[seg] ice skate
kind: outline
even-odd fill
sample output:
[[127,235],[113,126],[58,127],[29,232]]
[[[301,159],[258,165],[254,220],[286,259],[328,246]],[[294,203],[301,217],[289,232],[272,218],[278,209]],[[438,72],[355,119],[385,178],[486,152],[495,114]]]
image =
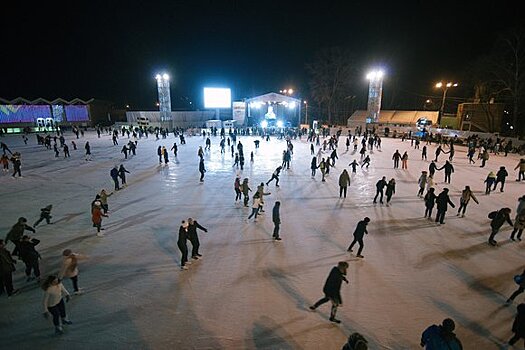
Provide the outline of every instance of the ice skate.
[[67,319],[62,319],[62,323],[65,324],[70,325],[74,323],[70,320],[66,318]]
[[329,319],[330,321],[338,324],[342,322],[340,320],[335,318],[336,317],[330,317]]
[[188,270],[188,267],[186,266],[181,266],[181,270]]
[[55,326],[55,335],[60,335],[64,334],[63,328],[61,326],[57,326],[56,328]]

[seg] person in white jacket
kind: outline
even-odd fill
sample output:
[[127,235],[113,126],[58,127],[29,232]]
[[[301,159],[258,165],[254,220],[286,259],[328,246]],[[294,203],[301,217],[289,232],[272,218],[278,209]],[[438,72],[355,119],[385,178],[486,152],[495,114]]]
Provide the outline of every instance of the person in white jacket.
[[45,291],[43,303],[44,311],[44,317],[49,318],[50,313],[52,316],[56,334],[63,334],[62,324],[67,324],[69,325],[73,323],[67,318],[63,296],[65,296],[66,302],[70,300],[70,295],[63,285],[58,277],[54,275],[51,275],[47,277],[42,285],[42,289]]
[[63,259],[62,266],[61,270],[59,274],[59,278],[63,279],[64,278],[70,278],[72,282],[75,296],[81,294],[81,291],[78,286],[78,276],[79,272],[78,267],[78,261],[86,258],[85,256],[80,254],[74,253],[69,249],[65,249],[63,252]]
[[255,216],[254,221],[255,222],[257,221],[257,217],[261,203],[260,197],[258,192],[256,192],[253,197],[252,212],[248,218],[248,220],[251,219],[252,216]]

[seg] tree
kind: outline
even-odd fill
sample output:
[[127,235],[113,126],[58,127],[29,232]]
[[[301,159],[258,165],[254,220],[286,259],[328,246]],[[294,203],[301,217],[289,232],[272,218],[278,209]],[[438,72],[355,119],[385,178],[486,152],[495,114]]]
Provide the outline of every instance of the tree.
[[322,112],[326,108],[328,123],[332,123],[335,117],[339,117],[344,111],[345,98],[351,95],[351,89],[352,83],[356,75],[355,60],[353,55],[346,49],[339,47],[333,47],[322,50],[315,55],[313,62],[306,65],[306,69],[310,76],[310,85],[312,97],[318,104]]

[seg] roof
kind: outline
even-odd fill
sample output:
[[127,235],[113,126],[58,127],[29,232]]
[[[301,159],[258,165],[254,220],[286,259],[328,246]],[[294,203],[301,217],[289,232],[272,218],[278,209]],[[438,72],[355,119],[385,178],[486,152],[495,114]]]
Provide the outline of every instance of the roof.
[[[423,118],[431,120],[433,124],[437,124],[439,112],[437,111],[409,111],[387,110],[381,110],[378,123],[389,124],[415,124],[419,118]],[[358,110],[353,113],[348,119],[347,123],[365,123],[369,113],[365,110]]]
[[38,98],[34,100],[30,100],[20,97],[10,100],[0,98],[0,103],[14,105],[18,105],[22,104],[27,105],[40,105],[44,104],[53,105],[60,104],[69,105],[78,104],[82,104],[86,105],[91,103],[95,100],[92,98],[88,100],[83,100],[79,98],[72,99],[71,102],[61,98],[57,98],[53,100],[49,100],[42,98]]
[[258,96],[252,98],[246,99],[246,103],[254,102],[269,103],[267,102],[274,103],[279,103],[286,102],[288,103],[293,102],[298,103],[302,102],[298,99],[285,95],[271,92],[269,93]]

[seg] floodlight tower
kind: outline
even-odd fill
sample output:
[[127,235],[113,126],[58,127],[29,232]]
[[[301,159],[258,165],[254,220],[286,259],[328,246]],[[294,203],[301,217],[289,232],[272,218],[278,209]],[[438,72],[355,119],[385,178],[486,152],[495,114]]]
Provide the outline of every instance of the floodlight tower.
[[378,123],[381,106],[382,90],[382,86],[384,73],[380,70],[376,71],[373,71],[368,74],[367,78],[369,81],[369,91],[367,109],[367,118],[366,123]]
[[155,78],[157,82],[159,107],[160,115],[160,122],[167,122],[171,120],[171,105],[169,76],[166,72],[162,74],[157,74]]

